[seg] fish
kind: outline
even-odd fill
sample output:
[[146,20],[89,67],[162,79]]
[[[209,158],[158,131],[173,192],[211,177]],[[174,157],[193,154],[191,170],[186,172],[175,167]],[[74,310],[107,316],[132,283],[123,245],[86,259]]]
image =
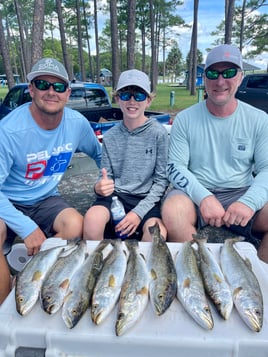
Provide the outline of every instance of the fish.
[[74,274],[71,279],[69,287],[63,302],[62,311],[62,318],[66,326],[71,329],[76,326],[90,305],[92,294],[98,277],[102,269],[103,265],[103,249],[107,246],[108,242],[106,240],[102,240],[91,254],[87,255],[86,259],[80,267]]
[[85,241],[81,240],[77,243],[72,245],[66,254],[60,256],[54,266],[52,271],[49,275],[45,280],[41,289],[40,298],[41,306],[46,313],[50,314],[54,314],[60,309],[62,305],[72,277],[76,270],[81,266],[85,259],[87,250],[87,246]]
[[182,243],[181,242],[181,247],[177,253],[175,260],[175,263],[177,275],[177,297],[184,308],[195,321],[203,328],[209,330],[213,329],[214,323],[209,304],[207,299],[201,274],[199,270],[196,255],[192,247],[193,241],[187,241]]
[[220,266],[215,257],[211,251],[207,246],[207,237],[202,237],[199,233],[192,236],[198,246],[199,258],[199,265],[204,284],[205,290],[213,302],[220,315],[226,320],[228,320],[231,314],[233,307],[233,300],[231,291],[230,287],[225,278],[222,271]]
[[139,244],[137,240],[133,239],[126,239],[125,242],[129,252],[127,267],[119,299],[117,318],[115,327],[116,335],[121,336],[134,326],[141,317],[146,308],[149,298],[149,276],[144,256],[139,251]]
[[111,312],[117,303],[118,301],[127,265],[127,255],[124,248],[125,247],[121,239],[111,239],[110,241],[113,247],[112,249],[104,260],[103,268],[97,281],[94,289],[92,297],[91,310],[91,317],[93,322],[97,325],[101,324],[107,317]]
[[165,313],[173,301],[176,295],[177,285],[176,280],[177,280],[175,267],[173,258],[166,242],[161,235],[158,223],[153,226],[149,226],[149,230],[152,240],[147,259],[147,268],[149,272],[150,283],[149,284],[149,295],[152,307],[156,315],[159,316]]
[[35,304],[38,300],[42,284],[48,275],[60,255],[65,248],[61,246],[58,246],[44,250],[41,250],[36,254],[27,262],[22,271],[18,273],[15,283],[15,293],[16,309],[19,314],[23,316],[27,314],[31,311]]
[[260,332],[263,324],[263,295],[257,278],[252,269],[251,263],[248,259],[244,259],[234,247],[234,243],[243,241],[244,237],[236,237],[234,238],[227,238],[221,248],[220,255],[220,262],[223,273],[231,288],[234,304],[239,314],[242,319],[250,329],[256,332]]

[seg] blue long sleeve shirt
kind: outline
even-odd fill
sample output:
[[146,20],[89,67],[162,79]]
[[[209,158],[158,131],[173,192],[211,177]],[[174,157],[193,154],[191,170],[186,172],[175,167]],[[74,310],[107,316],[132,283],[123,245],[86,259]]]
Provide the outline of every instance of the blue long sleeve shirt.
[[[208,111],[205,100],[177,114],[171,129],[169,155],[167,172],[169,180],[176,188],[181,189],[198,205],[206,196],[211,195],[211,189],[238,188],[244,187],[248,188],[246,192],[239,200],[255,211],[261,209],[268,200],[268,115],[264,112],[257,109],[239,100],[235,112],[230,116],[222,118],[214,116]],[[256,174],[255,179],[252,174],[253,169]]]
[[68,108],[64,109],[63,117],[58,127],[52,130],[45,130],[39,127],[32,117],[29,108],[29,102],[12,112],[0,122],[0,131],[1,135],[0,148],[0,218],[14,231],[22,238],[25,238],[37,228],[36,223],[16,209],[10,201],[27,205],[31,205],[50,196],[59,195],[58,186],[75,152],[83,152],[95,160],[96,164],[100,167],[101,155],[101,146],[96,137],[87,119],[78,112]]

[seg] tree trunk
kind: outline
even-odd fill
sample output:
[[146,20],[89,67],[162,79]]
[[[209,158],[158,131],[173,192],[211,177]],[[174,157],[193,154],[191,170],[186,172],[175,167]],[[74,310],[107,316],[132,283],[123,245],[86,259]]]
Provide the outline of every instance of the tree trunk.
[[115,0],[110,0],[110,13],[111,33],[112,54],[112,86],[113,90],[114,90],[118,81],[119,75],[119,58],[118,37],[118,33],[117,12],[117,1]]
[[8,88],[11,89],[14,85],[15,83],[11,66],[11,62],[9,52],[7,47],[6,44],[3,26],[2,22],[2,18],[1,9],[0,11],[0,47],[4,65],[6,77],[8,85]]
[[85,81],[86,80],[85,71],[85,67],[83,53],[82,31],[81,26],[81,20],[80,5],[80,1],[78,0],[76,0],[76,7],[77,21],[77,25],[78,43],[78,56],[79,60],[80,74],[81,78],[80,79],[81,81]]
[[31,62],[31,66],[41,58],[42,58],[43,48],[43,44],[44,22],[44,1],[42,0],[35,0],[34,5],[33,27],[32,28],[32,41]]
[[127,68],[132,70],[135,66],[135,30],[136,10],[136,0],[129,0],[128,3],[128,19],[127,40]]
[[31,51],[30,50],[30,43],[27,36],[27,31],[23,31],[24,27],[22,18],[23,19],[20,1],[16,0],[14,0],[15,9],[17,17],[18,23],[19,32],[20,36],[20,40],[22,56],[23,77],[26,78],[26,74],[30,72],[32,62],[30,56]]
[[157,79],[157,65],[156,52],[157,54],[156,47],[156,43],[155,32],[156,34],[155,27],[155,21],[154,6],[154,2],[155,1],[151,0],[149,1],[150,9],[150,18],[151,38],[151,91],[154,92],[156,91]]
[[235,0],[225,0],[225,43],[227,44],[231,44],[232,40],[232,30],[233,22],[234,10]]
[[63,57],[63,62],[67,71],[68,75],[70,79],[73,79],[74,76],[70,58],[68,53],[64,26],[62,10],[61,4],[61,0],[56,0],[56,8],[58,19],[61,42],[61,45]]
[[99,83],[100,79],[100,63],[99,48],[98,31],[98,23],[97,6],[97,0],[94,0],[94,19],[95,37],[96,55],[96,82]]
[[194,0],[194,14],[193,25],[191,42],[190,61],[189,76],[190,90],[190,94],[194,96],[195,94],[196,96],[196,83],[197,63],[197,38],[198,14],[198,10],[199,0]]

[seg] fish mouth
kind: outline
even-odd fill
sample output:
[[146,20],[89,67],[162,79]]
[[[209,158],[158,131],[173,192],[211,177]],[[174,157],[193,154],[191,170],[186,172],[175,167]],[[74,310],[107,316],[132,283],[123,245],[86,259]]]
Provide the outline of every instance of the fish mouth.
[[260,332],[262,328],[262,313],[258,310],[255,311],[249,310],[247,311],[246,311],[245,315],[247,319],[247,323],[252,330],[256,332]]
[[102,310],[101,310],[97,312],[96,311],[92,311],[91,318],[92,316],[92,321],[97,325],[101,323],[102,319]]

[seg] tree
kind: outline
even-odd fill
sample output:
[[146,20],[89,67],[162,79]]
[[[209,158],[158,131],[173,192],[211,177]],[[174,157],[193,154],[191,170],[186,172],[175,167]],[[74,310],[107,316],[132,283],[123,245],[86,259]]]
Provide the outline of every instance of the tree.
[[197,34],[198,14],[198,10],[199,0],[194,0],[194,9],[193,24],[191,42],[190,52],[189,61],[189,68],[188,70],[189,76],[188,80],[190,92],[191,95],[196,95],[196,81],[197,53]]
[[233,23],[234,9],[235,0],[225,0],[225,43],[227,44],[231,44],[232,34]]
[[58,18],[59,27],[60,33],[61,43],[63,58],[63,62],[67,71],[69,78],[73,78],[73,71],[69,55],[67,48],[66,38],[64,28],[64,24],[62,11],[61,0],[56,0],[56,10]]
[[6,43],[5,39],[3,26],[2,22],[2,18],[1,9],[0,10],[0,46],[1,52],[3,59],[4,66],[7,80],[9,89],[13,87],[14,85],[14,79],[12,70],[11,65],[10,57],[8,49]]
[[129,0],[128,3],[128,16],[129,22],[128,20],[127,37],[127,69],[131,69],[135,67],[135,28],[136,18],[135,14],[136,10],[136,0]]
[[43,45],[44,24],[44,1],[42,0],[35,0],[34,5],[33,25],[32,28],[32,40],[31,61],[31,66],[41,58],[42,58],[43,48],[42,43]]
[[174,42],[173,46],[170,51],[167,57],[166,64],[166,68],[169,74],[171,74],[171,79],[174,83],[176,78],[180,73],[182,68],[182,54],[178,46],[177,42]]
[[118,30],[117,19],[117,1],[115,0],[110,0],[110,23],[111,31],[112,53],[112,74],[113,72],[112,85],[112,86],[114,90],[119,77],[119,59],[118,38],[118,33],[117,28]]

